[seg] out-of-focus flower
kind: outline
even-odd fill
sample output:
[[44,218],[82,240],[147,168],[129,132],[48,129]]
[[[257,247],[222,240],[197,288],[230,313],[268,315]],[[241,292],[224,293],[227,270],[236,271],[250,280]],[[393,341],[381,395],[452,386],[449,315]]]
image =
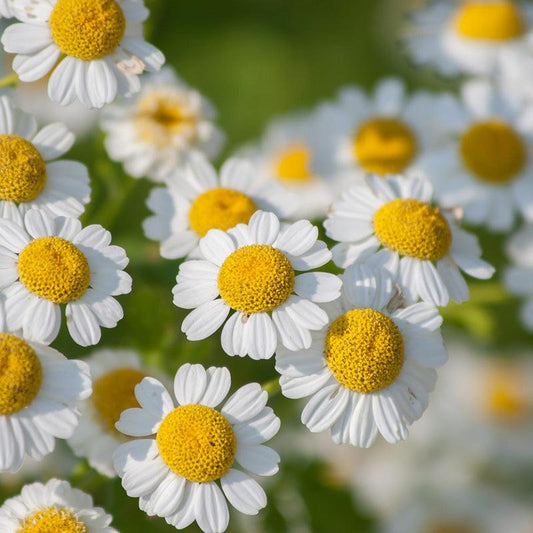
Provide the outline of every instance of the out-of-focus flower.
[[282,227],[275,214],[258,211],[252,217],[248,225],[240,224],[227,232],[212,229],[200,242],[200,250],[204,259],[187,261],[181,264],[176,285],[173,289],[175,306],[194,310],[183,320],[182,329],[189,340],[201,340],[214,333],[224,322],[233,309],[234,313],[226,322],[221,334],[222,347],[227,354],[243,356],[248,355],[254,359],[266,359],[272,356],[279,342],[290,350],[301,350],[311,346],[311,331],[321,329],[327,322],[327,314],[314,302],[330,302],[340,295],[341,281],[336,275],[322,272],[307,272],[296,276],[296,271],[305,271],[321,267],[330,260],[331,254],[323,241],[317,240],[319,230],[305,219]]
[[460,270],[476,278],[486,279],[492,276],[495,269],[481,259],[481,251],[476,237],[460,229],[451,215],[446,214],[431,205],[433,191],[429,181],[401,176],[382,177],[370,174],[363,183],[351,187],[334,206],[324,225],[328,236],[341,242],[332,249],[334,263],[342,267],[363,262],[388,269],[394,276],[403,291],[403,295],[408,303],[415,303],[418,298],[438,306],[446,306],[450,298],[460,304],[469,298],[468,288]]
[[160,72],[146,77],[141,91],[134,101],[124,101],[105,110],[101,123],[102,127],[107,134],[105,144],[110,157],[114,160],[122,162],[127,173],[134,177],[146,176],[155,181],[164,182],[178,169],[183,168],[191,151],[200,151],[210,160],[217,156],[223,144],[224,136],[214,123],[216,116],[214,108],[199,92],[191,88],[178,78],[169,67]]
[[189,255],[198,257],[198,242],[211,229],[227,230],[241,223],[247,224],[253,214],[260,209],[272,212],[283,219],[294,210],[297,198],[277,183],[265,183],[258,179],[251,164],[245,160],[233,158],[225,162],[220,172],[220,177],[203,155],[193,154],[188,159],[187,166],[169,179],[165,187],[153,189],[147,201],[148,206],[155,214],[144,221],[143,226],[146,236],[161,242],[160,254],[167,259],[175,259]]
[[272,476],[278,471],[279,456],[274,450],[262,444],[273,437],[279,429],[280,421],[266,404],[268,394],[256,383],[248,384],[237,390],[225,403],[219,411],[215,409],[225,398],[230,388],[231,379],[228,369],[185,364],[175,373],[174,392],[177,404],[159,381],[147,377],[134,389],[141,408],[128,409],[121,416],[117,428],[125,434],[141,438],[121,445],[114,454],[115,467],[129,496],[140,498],[139,507],[149,515],[163,516],[169,524],[181,530],[196,520],[203,532],[222,532],[228,527],[229,513],[225,497],[239,512],[254,515],[266,505],[266,496],[260,485],[247,474],[235,468],[235,462],[255,475]]
[[2,17],[9,18],[13,17],[13,4],[14,0],[0,0],[0,16]]

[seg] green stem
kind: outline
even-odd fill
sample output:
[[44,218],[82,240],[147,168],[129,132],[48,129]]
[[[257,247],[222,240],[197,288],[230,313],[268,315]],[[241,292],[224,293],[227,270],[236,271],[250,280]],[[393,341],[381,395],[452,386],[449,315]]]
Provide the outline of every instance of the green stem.
[[275,378],[262,384],[262,388],[267,391],[270,397],[271,397],[275,396],[281,392],[281,389],[279,383],[279,378]]
[[11,86],[16,86],[19,80],[17,73],[14,72],[0,79],[0,88],[3,88]]

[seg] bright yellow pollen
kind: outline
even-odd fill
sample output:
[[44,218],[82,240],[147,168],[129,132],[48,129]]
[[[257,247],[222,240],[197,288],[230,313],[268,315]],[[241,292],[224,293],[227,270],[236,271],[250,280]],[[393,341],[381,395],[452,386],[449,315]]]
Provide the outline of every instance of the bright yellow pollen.
[[37,198],[45,186],[47,177],[46,164],[40,153],[32,143],[16,135],[0,134],[0,199],[15,202],[29,202]]
[[271,311],[287,300],[294,288],[295,276],[294,270],[290,262],[284,254],[271,246],[254,244],[240,248],[227,257],[220,269],[218,279],[218,285],[221,296],[231,308],[247,314]]
[[257,209],[257,207],[253,200],[243,193],[232,189],[221,187],[207,190],[207,191],[199,195],[193,202],[189,211],[189,221],[192,228],[199,236],[203,236],[211,229],[219,229],[225,231],[240,223],[246,224]]
[[354,154],[357,160],[364,170],[382,175],[400,173],[408,166],[416,154],[417,150],[417,139],[409,127],[398,119],[390,118],[375,118],[362,124],[355,136],[353,143]]
[[86,292],[90,282],[90,269],[85,255],[72,243],[60,237],[43,237],[30,242],[20,253],[18,263],[18,270],[20,280],[30,292],[58,304],[67,303],[78,299]]
[[105,374],[96,380],[93,385],[93,393],[91,397],[94,407],[99,417],[99,421],[106,431],[118,432],[115,427],[115,423],[119,420],[121,414],[124,410],[140,406],[135,396],[134,388],[147,375],[138,369],[130,368],[117,368]]
[[40,361],[35,352],[25,341],[14,335],[6,333],[0,333],[0,415],[9,415],[18,411],[29,405],[37,395],[41,387],[42,381],[42,367]]
[[165,417],[158,430],[156,439],[161,456],[169,468],[175,473],[193,482],[209,482],[224,477],[233,464],[237,445],[237,440],[232,427],[228,420],[216,410],[206,406],[194,404],[190,404],[176,408]]
[[517,176],[525,167],[527,160],[527,149],[522,139],[514,130],[504,123],[496,120],[491,120],[475,124],[462,135],[460,141],[460,153],[465,166],[478,178],[491,184],[502,184],[508,182]]
[[54,507],[50,507],[43,510],[37,511],[20,522],[20,526],[16,533],[88,533],[89,531],[87,527],[83,522],[76,518],[72,512],[64,508]]
[[412,199],[396,199],[385,204],[377,210],[374,216],[374,228],[376,236],[385,247],[397,252],[401,255],[414,257],[423,260],[435,261],[445,256],[449,251],[452,241],[452,235],[447,221],[438,208],[435,208],[424,202]]
[[275,166],[276,170],[276,174],[280,179],[285,180],[299,182],[307,181],[313,177],[310,169],[311,165],[311,152],[304,144],[295,144],[282,151],[277,160]]
[[404,360],[404,345],[402,336],[398,328],[390,318],[383,314],[372,309],[354,309],[338,317],[331,325],[326,338],[325,353],[328,366],[335,379],[345,387],[353,391],[361,393],[372,393],[380,390],[393,383],[401,371]]
[[184,135],[189,142],[193,142],[197,134],[197,115],[183,106],[175,94],[160,89],[147,92],[139,100],[134,118],[140,138],[145,142],[162,149],[172,145],[173,140],[176,135]]
[[455,22],[457,30],[462,36],[473,39],[477,39],[493,41],[503,41],[513,39],[522,35],[525,30],[525,23],[519,8],[514,2],[506,0],[492,2],[484,1],[473,1],[465,4],[459,8]]
[[124,34],[126,26],[126,20],[119,4],[114,0],[58,0],[50,16],[49,22],[53,39],[63,54],[87,61],[99,59],[111,54],[120,43]]

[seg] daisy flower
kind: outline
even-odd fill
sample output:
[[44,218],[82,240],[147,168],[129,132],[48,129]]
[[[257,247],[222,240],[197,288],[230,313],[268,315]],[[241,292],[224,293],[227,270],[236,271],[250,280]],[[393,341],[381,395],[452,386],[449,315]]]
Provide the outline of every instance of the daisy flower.
[[214,123],[216,112],[209,102],[197,91],[189,87],[168,67],[146,78],[140,93],[133,101],[129,100],[106,108],[100,125],[107,134],[105,145],[111,159],[122,162],[127,173],[136,178],[146,176],[155,181],[164,182],[177,168],[181,168],[185,165],[188,154],[193,150],[203,152],[210,160],[217,156],[223,144],[224,136]]
[[110,245],[111,234],[99,225],[91,225],[83,228],[77,219],[61,217],[53,218],[41,210],[33,209],[26,213],[24,220],[19,223],[0,218],[0,285],[6,305],[7,324],[12,329],[22,329],[25,337],[47,343],[52,342],[58,334],[61,322],[60,304],[66,304],[66,320],[69,333],[75,342],[83,346],[99,343],[102,327],[113,328],[123,316],[122,307],[112,296],[128,293],[131,289],[131,277],[122,270],[129,262],[122,248]]
[[363,183],[352,186],[334,206],[328,218],[324,223],[327,235],[340,243],[333,247],[333,260],[339,266],[344,268],[353,263],[369,262],[375,265],[384,266],[394,275],[407,303],[415,303],[418,298],[438,306],[446,306],[450,298],[457,303],[467,301],[469,294],[468,288],[460,270],[475,278],[488,280],[495,271],[492,266],[480,259],[481,251],[476,237],[460,229],[452,217],[431,205],[433,191],[429,182],[423,179],[392,176],[385,178],[370,174]]
[[53,451],[55,446],[55,438],[65,439],[71,436],[78,422],[79,417],[78,402],[90,396],[92,390],[89,369],[85,362],[73,360],[68,360],[56,350],[43,344],[31,341],[7,326],[3,310],[0,310],[0,415],[0,472],[16,472],[21,468],[25,455],[39,460]]
[[140,498],[139,507],[148,514],[164,517],[169,524],[181,530],[196,520],[203,532],[224,532],[228,525],[229,516],[226,498],[240,512],[253,515],[266,506],[266,496],[260,485],[246,473],[236,468],[237,464],[255,475],[272,476],[278,471],[279,455],[272,449],[262,444],[279,432],[280,420],[266,404],[268,396],[256,382],[240,387],[219,410],[214,409],[226,398],[231,383],[230,372],[225,368],[210,367],[206,371],[202,365],[184,364],[175,375],[174,388],[177,405],[162,384],[153,378],[145,378],[134,390],[141,408],[126,409],[116,426],[125,434],[141,438],[121,445],[114,454],[115,467],[129,496]]
[[279,342],[290,350],[309,348],[311,341],[311,330],[320,330],[327,323],[327,315],[315,302],[330,302],[340,295],[341,281],[336,275],[322,272],[310,272],[296,275],[296,271],[304,271],[320,267],[330,260],[331,254],[323,241],[317,240],[319,230],[304,219],[282,228],[275,214],[258,211],[252,217],[248,225],[240,224],[227,232],[212,229],[200,242],[200,250],[204,259],[187,261],[181,264],[173,292],[175,306],[193,310],[184,320],[181,328],[189,340],[200,340],[214,333],[226,319],[231,311],[235,311],[225,323],[221,337],[222,348],[229,355],[249,356],[255,359],[266,359],[272,356]]
[[513,265],[507,268],[504,274],[504,281],[507,288],[511,293],[526,299],[520,313],[521,322],[527,330],[533,331],[533,225],[527,225],[522,228],[509,239],[507,247],[507,252]]
[[87,401],[80,405],[81,415],[78,426],[68,442],[77,456],[86,457],[90,465],[103,475],[110,477],[116,476],[112,461],[112,455],[115,449],[127,439],[115,429],[115,423],[119,420],[121,412],[129,408],[140,407],[135,397],[134,388],[148,373],[144,368],[139,354],[133,350],[103,349],[96,352],[85,360],[89,366],[93,382],[93,393]]
[[42,209],[52,216],[68,216],[76,218],[82,214],[90,196],[89,176],[85,165],[78,162],[65,160],[53,161],[66,153],[74,143],[74,136],[63,124],[53,123],[37,131],[37,124],[33,117],[14,107],[8,96],[0,96],[0,211],[3,217],[19,219],[17,208],[22,215],[32,208],[36,207]]
[[492,231],[506,231],[511,229],[517,212],[533,222],[533,122],[526,108],[507,98],[506,94],[499,92],[489,81],[471,81],[464,85],[462,91],[462,102],[449,107],[447,117],[442,119],[442,128],[447,130],[447,138],[440,147],[426,153],[419,165],[433,181],[439,202],[445,207],[461,206],[465,220],[473,224],[482,224]]
[[83,532],[94,533],[118,533],[115,529],[109,526],[113,518],[101,508],[93,506],[92,496],[72,487],[67,481],[52,479],[45,484],[38,482],[26,485],[23,487],[20,495],[6,500],[0,509],[0,529],[5,533],[33,533],[46,532],[79,533]]
[[254,169],[250,163],[242,159],[232,158],[225,162],[221,169],[219,177],[214,169],[203,155],[197,153],[189,155],[186,167],[171,176],[164,187],[153,188],[147,201],[147,205],[154,215],[146,219],[143,224],[145,235],[149,238],[161,242],[160,252],[163,258],[174,259],[189,255],[198,256],[198,242],[211,229],[227,230],[240,223],[248,223],[253,214],[260,209],[273,212],[280,218],[286,218],[294,209],[296,197],[287,191],[279,184],[265,183],[258,179]]
[[404,82],[395,78],[386,78],[376,86],[372,95],[368,96],[360,88],[350,87],[341,90],[336,101],[323,104],[319,111],[324,129],[321,140],[325,153],[329,155],[329,162],[322,162],[329,174],[349,172],[360,178],[367,173],[374,173],[382,175],[408,172],[416,168],[419,156],[436,143],[440,130],[438,116],[436,110],[447,106],[448,95],[434,96],[424,92],[418,92],[408,97]]
[[432,65],[443,75],[452,76],[462,73],[474,75],[489,75],[496,69],[501,54],[523,48],[533,27],[533,6],[526,1],[500,0],[467,0],[460,2],[440,0],[412,14],[411,23],[404,31],[404,39],[409,55],[416,65]]
[[17,54],[13,62],[13,68],[21,80],[26,82],[37,81],[52,72],[47,86],[50,99],[66,106],[77,98],[87,107],[100,107],[113,101],[118,94],[130,96],[140,90],[139,75],[144,71],[158,71],[164,62],[164,56],[160,51],[140,37],[135,26],[145,21],[149,14],[142,0],[39,0],[20,4],[26,12],[22,22],[10,25],[1,37],[5,52]]
[[389,311],[394,294],[392,278],[386,271],[353,265],[343,273],[343,297],[327,306],[328,320],[326,327],[313,334],[312,344],[306,349],[292,352],[280,345],[276,353],[276,370],[281,374],[280,383],[283,395],[294,399],[312,396],[302,413],[302,421],[312,433],[330,430],[333,441],[363,447],[371,446],[379,432],[391,444],[407,438],[408,426],[421,417],[428,404],[428,393],[433,390],[436,379],[435,368],[443,364],[447,358],[440,333],[442,319],[434,306],[424,303],[418,303],[399,310]]

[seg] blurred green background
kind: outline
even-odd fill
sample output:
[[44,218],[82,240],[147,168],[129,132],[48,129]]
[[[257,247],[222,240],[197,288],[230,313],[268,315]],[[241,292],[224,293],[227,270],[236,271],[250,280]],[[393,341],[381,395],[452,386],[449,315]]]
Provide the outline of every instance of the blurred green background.
[[[311,106],[334,96],[339,87],[354,83],[369,89],[383,76],[395,75],[404,77],[411,88],[421,87],[453,90],[453,84],[433,78],[430,73],[416,71],[407,64],[396,43],[402,10],[413,1],[387,0],[240,0],[180,2],[173,0],[148,0],[152,13],[147,28],[148,39],[161,49],[181,77],[211,100],[219,112],[219,125],[227,134],[226,156],[243,143],[259,136],[266,123],[277,115]],[[133,347],[145,355],[146,362],[173,374],[184,361],[230,367],[235,387],[250,381],[267,382],[276,378],[272,360],[258,362],[247,359],[230,359],[219,349],[219,334],[200,342],[186,342],[179,329],[186,312],[173,307],[171,293],[179,263],[159,258],[158,245],[144,238],[140,222],[149,214],[144,203],[152,184],[126,176],[120,166],[109,161],[103,149],[101,133],[96,132],[74,148],[68,156],[89,164],[94,193],[83,222],[102,224],[113,233],[114,243],[125,247],[130,258],[128,271],[134,279],[132,294],[120,298],[126,318],[114,330],[103,330],[100,346]],[[269,506],[256,518],[242,526],[233,512],[229,531],[300,532],[373,532],[373,521],[321,463],[308,459],[282,459],[280,473],[267,483]],[[445,312],[448,328],[460,328],[486,345],[505,347],[531,340],[516,323],[517,304],[496,281],[471,283],[473,300],[461,307],[451,305]],[[79,462],[70,478],[79,488],[92,492],[97,504],[106,508],[114,517],[113,525],[123,533],[173,531],[161,518],[148,518],[138,509],[137,500],[126,497],[118,480],[106,480]],[[285,428],[299,424],[300,404],[277,395],[269,402],[282,419],[281,438]],[[486,258],[500,267],[505,263],[502,252],[503,238],[481,235]],[[75,346],[64,329],[54,346],[70,357],[85,357],[93,350]],[[19,481],[0,477],[1,499],[20,491]]]

